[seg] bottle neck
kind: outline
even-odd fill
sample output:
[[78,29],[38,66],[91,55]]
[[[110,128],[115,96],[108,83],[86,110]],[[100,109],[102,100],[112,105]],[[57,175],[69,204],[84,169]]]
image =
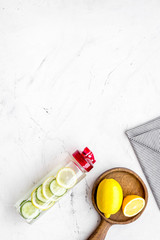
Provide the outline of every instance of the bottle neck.
[[88,161],[87,160],[83,155],[82,153],[77,150],[72,154],[72,155],[82,168],[88,172],[93,168],[93,165]]
[[87,172],[89,172],[93,167],[94,162],[95,164],[95,159],[93,153],[89,150],[90,149],[86,147],[86,148],[81,152],[77,150],[72,154],[72,155],[81,167],[82,168]]
[[79,168],[81,172],[86,173],[88,172],[79,164],[79,163],[72,155],[72,162]]

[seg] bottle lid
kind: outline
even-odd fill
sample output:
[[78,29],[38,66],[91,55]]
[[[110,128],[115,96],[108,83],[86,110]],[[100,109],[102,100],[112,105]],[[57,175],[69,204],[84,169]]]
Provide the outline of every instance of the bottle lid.
[[89,149],[89,148],[86,147],[82,152],[81,152],[77,150],[72,154],[72,155],[83,168],[88,172],[93,168],[93,165],[96,161],[93,154]]

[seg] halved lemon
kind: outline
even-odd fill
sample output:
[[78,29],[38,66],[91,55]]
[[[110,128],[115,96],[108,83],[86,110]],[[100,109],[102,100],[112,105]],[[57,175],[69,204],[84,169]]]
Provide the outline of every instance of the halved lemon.
[[57,184],[61,187],[68,189],[73,187],[77,182],[77,179],[75,171],[71,168],[67,167],[63,167],[65,168],[60,169],[57,174],[56,179]]
[[129,195],[125,197],[122,204],[122,208],[123,214],[127,217],[131,217],[136,215],[144,208],[145,204],[145,200],[141,197],[137,195]]
[[31,201],[34,207],[36,207],[38,209],[43,210],[43,211],[48,209],[53,206],[55,202],[51,201],[49,201],[45,202],[45,203],[38,200],[36,194],[36,190],[38,189],[35,189],[31,194]]

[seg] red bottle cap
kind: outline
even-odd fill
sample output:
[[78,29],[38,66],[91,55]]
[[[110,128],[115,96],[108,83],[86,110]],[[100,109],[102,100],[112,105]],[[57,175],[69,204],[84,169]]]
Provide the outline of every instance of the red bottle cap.
[[83,151],[84,152],[81,152],[77,150],[72,154],[72,155],[81,166],[88,172],[93,168],[93,165],[96,161],[92,152],[86,147]]

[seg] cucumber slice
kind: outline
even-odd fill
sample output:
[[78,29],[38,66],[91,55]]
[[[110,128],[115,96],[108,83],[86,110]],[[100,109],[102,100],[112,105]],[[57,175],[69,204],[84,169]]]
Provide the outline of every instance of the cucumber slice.
[[39,210],[33,206],[31,201],[26,201],[23,203],[22,201],[22,204],[20,208],[20,212],[23,218],[28,219],[33,219],[37,218],[40,214]]
[[23,200],[20,204],[19,206],[21,206],[28,200]]
[[49,189],[50,187],[50,190],[52,193],[53,194],[57,197],[60,197],[64,195],[67,191],[67,189],[59,186],[56,181],[55,178],[50,184]]
[[38,200],[44,203],[48,201],[44,196],[42,192],[42,185],[41,185],[37,188],[36,192],[36,196]]

